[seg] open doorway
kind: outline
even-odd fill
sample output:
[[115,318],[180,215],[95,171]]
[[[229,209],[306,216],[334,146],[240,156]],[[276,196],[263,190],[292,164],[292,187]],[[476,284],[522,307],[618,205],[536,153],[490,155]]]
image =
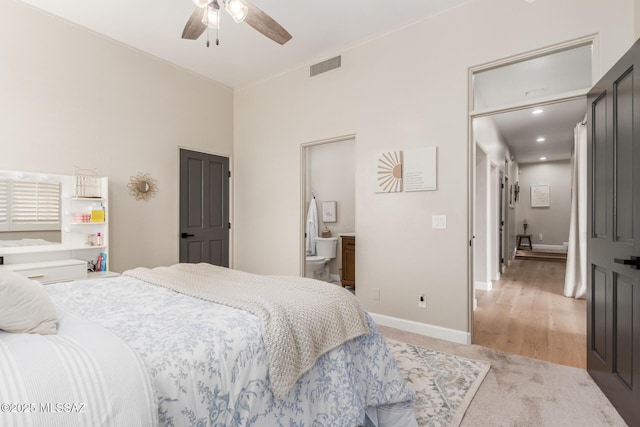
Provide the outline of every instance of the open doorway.
[[[471,317],[472,342],[505,351],[568,365],[584,367],[586,351],[585,327],[586,317],[586,301],[563,297],[564,265],[561,261],[535,257],[543,253],[563,253],[568,240],[571,193],[571,157],[573,153],[573,129],[583,119],[586,111],[586,93],[591,85],[593,39],[585,39],[471,70],[470,77],[474,87],[470,111],[472,165],[476,168],[471,175],[473,192],[472,209],[472,231],[475,241],[470,251],[473,263],[471,289],[474,301]],[[579,76],[571,83],[579,86],[562,87],[562,78],[568,74]],[[538,192],[546,198],[546,204],[538,204]],[[544,63],[555,63],[552,70],[543,70]],[[496,251],[485,240],[499,242]],[[498,84],[499,89],[491,89],[486,83]],[[539,76],[548,74],[548,81],[542,82]],[[497,274],[491,274],[492,266],[497,266]]]
[[355,259],[351,250],[345,252],[344,247],[355,248],[355,136],[348,136],[308,143],[301,146],[301,168],[302,172],[301,183],[301,217],[303,241],[301,243],[301,275],[341,285],[355,292]]
[[[519,157],[526,161],[519,163],[509,150],[507,162],[491,161],[481,146],[482,132],[478,132],[476,150],[476,237],[474,256],[476,310],[474,314],[473,343],[509,352],[572,366],[584,368],[586,361],[586,310],[585,301],[564,297],[566,249],[568,239],[571,208],[571,143],[564,158],[527,161],[527,157],[521,152]],[[560,141],[560,136],[551,137],[556,126],[562,128],[563,123],[559,121],[565,114],[565,139],[571,140],[576,123],[584,118],[585,100],[533,107],[523,110],[530,115],[533,108],[541,108],[551,113],[552,120],[529,123],[539,130],[532,135],[547,134],[549,140]],[[474,129],[480,131],[488,120],[495,125],[504,119],[512,125],[518,122],[511,113],[499,113],[474,120]],[[542,185],[549,190],[549,203],[542,207],[532,206],[531,191]],[[480,247],[486,234],[490,243],[486,257]],[[489,263],[488,273],[485,277],[480,267],[481,263]],[[508,131],[502,131],[499,137],[517,139]],[[529,150],[545,150],[535,140]],[[521,124],[520,133],[527,133],[525,124]],[[488,186],[484,182],[483,174],[488,174]]]

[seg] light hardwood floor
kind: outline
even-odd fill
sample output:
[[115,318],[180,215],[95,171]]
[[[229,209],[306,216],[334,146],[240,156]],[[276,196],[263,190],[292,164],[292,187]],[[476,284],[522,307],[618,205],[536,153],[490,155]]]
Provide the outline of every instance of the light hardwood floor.
[[586,301],[564,297],[562,293],[564,285],[565,263],[544,261],[516,260],[506,270],[500,281],[493,281],[493,291],[476,291],[477,308],[474,313],[473,343],[507,352],[574,367],[586,368]]

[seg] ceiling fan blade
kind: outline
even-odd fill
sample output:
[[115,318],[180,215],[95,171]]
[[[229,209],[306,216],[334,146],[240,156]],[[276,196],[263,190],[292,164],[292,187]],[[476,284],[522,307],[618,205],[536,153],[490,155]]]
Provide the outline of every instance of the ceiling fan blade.
[[205,30],[207,28],[205,24],[202,23],[202,19],[205,12],[206,12],[206,8],[200,8],[196,7],[187,22],[184,28],[182,35],[182,39],[189,39],[194,40],[198,39]]
[[292,37],[283,27],[263,11],[244,0],[241,1],[248,7],[248,12],[245,21],[252,27],[270,39],[282,45],[289,41]]

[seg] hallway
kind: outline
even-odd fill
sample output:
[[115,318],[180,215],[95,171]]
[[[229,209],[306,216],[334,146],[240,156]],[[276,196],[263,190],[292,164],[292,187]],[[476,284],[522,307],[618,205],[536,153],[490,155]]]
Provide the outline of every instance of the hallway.
[[586,369],[586,301],[567,298],[562,295],[565,273],[565,263],[517,259],[506,270],[500,281],[493,281],[493,291],[475,291],[478,303],[474,315],[473,343],[495,349],[564,365]]

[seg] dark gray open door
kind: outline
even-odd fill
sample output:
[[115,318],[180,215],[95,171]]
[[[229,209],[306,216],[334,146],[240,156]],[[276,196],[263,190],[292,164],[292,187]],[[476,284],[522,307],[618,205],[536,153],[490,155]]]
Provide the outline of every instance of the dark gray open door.
[[180,251],[179,258],[180,262],[195,263],[203,262],[229,267],[229,158],[181,149],[180,154]]
[[640,210],[640,46],[637,42],[628,53],[614,66],[590,92],[588,98],[588,235],[587,260],[588,269],[587,322],[587,367],[590,374],[630,426],[640,426],[640,259]]
[[504,202],[506,198],[505,193],[508,188],[508,177],[505,177],[503,172],[500,172],[499,176],[498,201],[498,222],[497,226],[499,231],[498,236],[498,254],[497,259],[498,269],[498,273],[502,274],[504,270],[505,255],[504,252],[504,232],[505,214],[507,207]]

